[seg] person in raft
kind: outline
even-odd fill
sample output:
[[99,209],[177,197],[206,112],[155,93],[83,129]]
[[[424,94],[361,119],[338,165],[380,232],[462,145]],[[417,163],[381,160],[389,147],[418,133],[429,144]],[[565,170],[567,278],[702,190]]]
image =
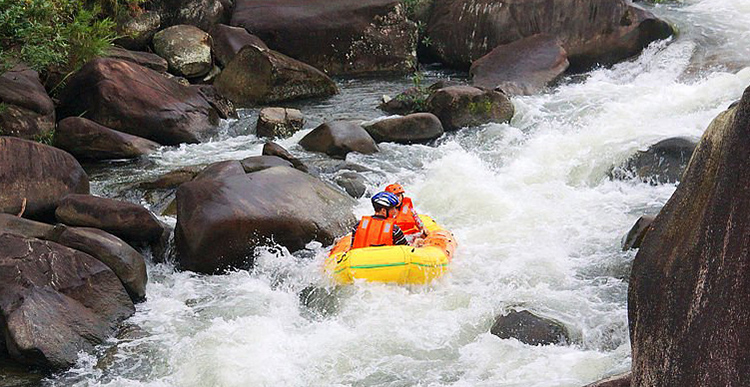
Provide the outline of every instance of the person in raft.
[[407,245],[408,242],[402,231],[395,223],[395,219],[393,215],[399,202],[398,198],[394,194],[387,192],[380,192],[372,196],[371,201],[375,212],[373,216],[364,216],[355,226],[352,232],[352,249],[375,246]]
[[398,197],[399,201],[398,205],[396,207],[397,211],[393,216],[397,225],[401,228],[405,235],[411,235],[420,233],[424,236],[426,232],[425,228],[421,220],[414,210],[412,199],[404,196],[405,190],[399,183],[389,184],[385,189],[386,192],[390,192]]

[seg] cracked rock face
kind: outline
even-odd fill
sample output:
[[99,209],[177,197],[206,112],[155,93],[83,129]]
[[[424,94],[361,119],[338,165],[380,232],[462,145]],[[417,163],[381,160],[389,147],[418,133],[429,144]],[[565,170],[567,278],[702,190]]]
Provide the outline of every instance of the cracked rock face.
[[264,41],[270,48],[313,66],[331,75],[347,74],[354,75],[413,72],[416,64],[417,25],[407,19],[399,0],[237,0],[231,24],[235,26],[243,27]]

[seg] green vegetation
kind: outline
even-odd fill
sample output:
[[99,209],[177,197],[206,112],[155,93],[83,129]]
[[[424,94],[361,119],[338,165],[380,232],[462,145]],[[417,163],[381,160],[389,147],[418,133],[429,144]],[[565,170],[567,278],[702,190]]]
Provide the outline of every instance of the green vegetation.
[[427,106],[426,102],[431,92],[423,85],[424,76],[419,70],[413,74],[411,78],[413,86],[411,89],[396,96],[395,99],[407,105],[412,107],[413,112],[423,112],[427,110]]
[[488,99],[483,100],[478,102],[470,102],[468,105],[469,112],[473,115],[489,115],[493,109],[493,105],[492,101]]
[[47,145],[52,145],[54,140],[55,130],[39,134],[33,137],[33,140],[40,143]]
[[116,37],[114,19],[123,18],[140,10],[139,5],[143,0],[0,0],[0,70],[4,71],[21,61],[40,72],[54,70],[65,74],[76,70],[86,62],[96,56],[101,55]]

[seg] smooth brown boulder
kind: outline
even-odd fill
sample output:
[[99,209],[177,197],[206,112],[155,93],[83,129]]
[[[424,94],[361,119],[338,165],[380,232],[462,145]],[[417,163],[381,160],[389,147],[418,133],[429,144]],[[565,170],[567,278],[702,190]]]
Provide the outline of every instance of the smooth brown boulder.
[[289,167],[274,167],[243,176],[236,176],[215,180],[196,181],[184,184],[177,190],[177,226],[175,232],[177,259],[180,268],[203,273],[214,273],[230,267],[245,267],[252,265],[255,246],[279,244],[293,251],[303,248],[309,241],[316,240],[328,245],[337,237],[346,233],[355,221],[352,211],[355,202],[350,198],[309,175]]
[[152,42],[155,52],[169,63],[169,69],[171,73],[188,78],[196,78],[206,75],[211,69],[213,65],[211,52],[212,48],[211,37],[204,31],[196,27],[188,25],[176,25],[160,31],[154,35]]
[[328,76],[311,66],[275,51],[250,45],[241,49],[229,63],[217,78],[214,84],[218,91],[232,101],[235,105],[243,107],[304,98],[325,97],[339,93],[336,85]]
[[141,189],[150,190],[160,190],[173,189],[184,183],[192,180],[203,168],[196,166],[189,166],[168,172],[153,179],[139,183],[137,187]]
[[275,167],[293,167],[292,163],[286,160],[276,156],[263,155],[261,156],[253,156],[246,158],[241,161],[242,168],[243,168],[245,173],[251,173],[256,172],[270,168]]
[[55,213],[57,220],[62,223],[72,226],[89,227],[104,230],[129,242],[149,242],[157,240],[161,236],[163,229],[161,222],[149,211],[143,206],[128,202],[88,195],[68,195],[60,203]]
[[24,217],[39,219],[49,219],[54,218],[54,212],[60,200],[65,196],[72,193],[79,193],[84,194],[89,192],[89,185],[88,176],[74,157],[62,150],[35,142],[12,137],[0,137],[0,212],[14,214],[20,214],[26,199]]
[[52,231],[53,226],[49,224],[38,222],[8,214],[0,213],[0,234],[7,233],[30,238],[46,239],[46,236]]
[[296,132],[302,129],[304,124],[304,116],[300,110],[289,108],[274,108],[264,108],[260,111],[256,126],[256,132],[259,137],[284,138],[292,136]]
[[748,257],[750,246],[750,158],[750,89],[747,88],[738,105],[720,114],[705,131],[674,193],[657,216],[634,261],[629,283],[628,314],[632,352],[633,386],[750,386],[750,338],[747,334],[750,329],[750,261]]
[[358,75],[381,73],[411,73],[416,67],[417,25],[406,18],[401,0],[237,0],[231,23],[235,26],[243,27],[263,40],[269,47],[315,67],[331,75],[345,74]]
[[0,234],[0,298],[0,330],[4,335],[6,348],[12,359],[21,363],[54,370],[65,369],[75,364],[79,351],[93,352],[94,346],[100,344],[113,333],[118,323],[134,313],[134,306],[119,279],[109,268],[89,255],[52,242],[6,234]]
[[427,110],[439,118],[445,131],[454,131],[464,127],[478,126],[489,123],[505,123],[511,120],[514,114],[514,108],[508,97],[504,93],[491,90],[483,90],[468,86],[451,86],[435,91],[427,100]]
[[266,49],[268,48],[262,40],[256,36],[249,33],[244,28],[228,26],[223,24],[218,24],[209,32],[213,40],[215,58],[220,65],[224,68],[242,48],[248,45],[254,45]]
[[416,113],[401,117],[390,117],[366,124],[364,128],[376,142],[393,142],[403,144],[425,143],[438,138],[443,135],[444,131],[440,120],[434,115],[430,113]]
[[528,95],[537,93],[565,72],[569,65],[566,52],[556,36],[544,34],[538,34],[504,45],[499,46],[472,63],[470,70],[473,86],[488,89],[499,89],[509,95]]
[[303,162],[293,155],[287,150],[278,144],[272,142],[268,142],[264,144],[262,151],[262,155],[267,156],[276,156],[288,161],[293,165],[293,167],[305,173],[309,172],[308,168]]
[[103,263],[116,274],[133,302],[145,301],[147,280],[147,272],[144,257],[124,241],[102,230],[82,227],[70,227],[60,224],[52,229],[44,239],[52,241],[73,249],[86,253]]
[[569,333],[562,323],[549,319],[539,317],[526,310],[521,311],[512,311],[505,315],[501,315],[497,317],[491,329],[492,334],[502,339],[514,338],[524,343],[532,345],[543,345],[564,343],[569,341]]
[[510,43],[537,34],[543,33],[558,37],[567,53],[572,69],[583,69],[599,64],[611,64],[637,54],[651,42],[669,37],[673,32],[671,26],[628,0],[603,1],[599,0],[506,0],[501,3],[494,0],[445,0],[434,2],[425,32],[431,43],[428,48],[431,54],[443,62],[457,68],[468,69],[472,62],[482,57],[498,46]]
[[364,154],[370,154],[378,152],[379,148],[373,139],[361,125],[348,121],[339,120],[321,124],[300,140],[299,144],[306,150],[325,153],[332,157],[344,159],[349,152],[356,152]]
[[158,55],[151,53],[139,51],[133,51],[117,47],[110,47],[105,53],[104,57],[128,61],[151,69],[160,73],[166,73],[168,69],[168,62],[163,58]]
[[218,179],[238,175],[243,175],[246,173],[241,162],[234,160],[230,160],[226,161],[223,161],[210,164],[194,177],[193,181],[197,181],[211,179]]
[[149,139],[164,145],[176,145],[182,143],[195,143],[216,130],[218,122],[218,113],[199,90],[178,83],[150,69],[126,61],[104,58],[91,61],[71,77],[60,95],[60,104],[58,111],[60,117],[82,116],[114,130]]
[[78,159],[101,160],[136,158],[154,152],[160,145],[150,140],[119,132],[100,125],[93,121],[80,117],[69,117],[59,122],[53,141],[55,147],[65,150]]
[[13,136],[28,139],[37,139],[46,137],[54,131],[55,123],[55,112],[54,104],[41,83],[37,72],[25,66],[20,65],[0,75],[0,136]]

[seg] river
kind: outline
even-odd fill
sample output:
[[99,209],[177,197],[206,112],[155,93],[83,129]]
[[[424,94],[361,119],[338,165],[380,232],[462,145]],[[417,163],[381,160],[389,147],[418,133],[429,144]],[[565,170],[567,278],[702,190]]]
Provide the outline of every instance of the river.
[[[634,153],[664,138],[678,136],[699,138],[711,120],[740,96],[750,81],[750,0],[688,0],[648,7],[680,29],[677,38],[653,44],[638,57],[614,66],[567,78],[540,95],[512,98],[517,112],[511,124],[493,124],[448,134],[431,146],[382,144],[380,153],[369,156],[350,154],[347,161],[373,169],[364,173],[371,193],[396,180],[404,185],[420,212],[427,213],[453,231],[459,243],[450,274],[430,285],[409,287],[361,283],[342,289],[332,288],[321,270],[326,249],[313,242],[302,252],[292,254],[280,248],[258,249],[254,268],[211,277],[176,271],[170,263],[149,264],[148,300],[140,305],[122,333],[100,347],[99,357],[82,354],[75,368],[46,379],[45,385],[62,386],[580,386],[631,368],[627,318],[627,283],[634,252],[621,252],[620,240],[641,214],[657,212],[674,191],[675,185],[654,186],[634,181],[612,181],[606,173]],[[220,136],[207,143],[162,148],[146,160],[90,168],[93,193],[139,201],[141,196],[128,185],[180,167],[259,155],[264,142],[247,131],[255,127],[256,112],[247,110],[239,120],[225,122]],[[304,151],[295,143],[324,119],[370,120],[384,115],[376,107],[381,94],[394,95],[412,84],[410,78],[337,80],[343,93],[326,100],[289,104],[307,115],[306,129],[279,143],[314,166],[330,165],[324,158]],[[566,345],[530,346],[513,339],[502,340],[488,333],[496,315],[521,308],[566,324],[572,341]],[[464,80],[466,75],[427,69],[425,83],[441,79]],[[359,200],[358,215],[369,212],[368,199]],[[320,288],[307,302],[300,302],[309,287]],[[323,168],[325,180],[336,177]]]

